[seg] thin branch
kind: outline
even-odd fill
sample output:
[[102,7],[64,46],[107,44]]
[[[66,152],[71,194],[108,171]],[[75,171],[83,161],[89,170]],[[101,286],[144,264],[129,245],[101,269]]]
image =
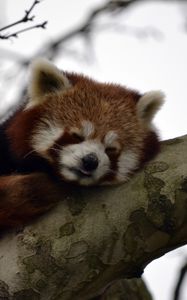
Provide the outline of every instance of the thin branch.
[[[34,57],[39,56],[43,56],[43,55],[51,59],[52,59],[56,56],[59,49],[61,46],[61,51],[65,43],[78,36],[79,36],[83,37],[86,41],[90,38],[90,34],[92,33],[95,28],[95,23],[97,18],[105,13],[112,13],[116,12],[117,13],[121,12],[122,9],[125,10],[129,7],[137,2],[137,0],[127,1],[118,1],[110,0],[106,2],[101,6],[97,7],[96,7],[89,13],[84,23],[77,27],[71,30],[66,33],[61,35],[55,40],[45,45],[45,48],[42,44],[42,47],[35,53]],[[27,67],[32,59],[34,58],[32,57],[27,58],[29,59],[24,59],[23,62],[20,59],[19,62],[23,67]],[[91,43],[87,43],[87,45],[90,44]],[[35,0],[33,4],[36,2]],[[0,38],[2,38],[1,35]],[[5,36],[4,39],[6,38]]]
[[[32,59],[38,56],[44,56],[49,59],[53,60],[59,53],[60,49],[60,55],[69,52],[70,55],[74,55],[76,58],[75,54],[79,55],[79,59],[84,56],[88,60],[89,57],[89,64],[93,59],[92,37],[91,34],[95,31],[101,30],[101,26],[105,26],[106,25],[99,25],[98,19],[104,15],[107,15],[112,20],[116,19],[117,15],[127,11],[130,8],[138,2],[138,0],[123,1],[108,0],[101,5],[96,6],[88,12],[84,21],[79,26],[75,27],[64,33],[64,32],[55,39],[47,43],[38,49],[36,53],[30,57],[21,59],[20,57],[15,59],[17,63],[19,63],[22,68],[27,68],[30,63]],[[81,54],[72,50],[68,43],[72,41],[76,37],[82,38],[82,40],[85,44],[88,49],[87,50],[88,55],[83,54],[81,57]],[[26,88],[24,87],[20,93],[19,99],[22,99],[25,95]],[[140,36],[140,32],[136,32],[131,30],[131,32]],[[105,29],[111,29],[110,24],[107,24]],[[129,31],[130,29],[126,27],[124,30]],[[10,52],[5,54],[10,57]],[[150,34],[146,31],[144,34]],[[117,28],[117,32],[120,30]],[[10,36],[6,37],[10,39]],[[92,56],[90,54],[92,50]],[[142,31],[141,37],[143,35]],[[13,34],[16,36],[16,33]],[[12,56],[16,56],[12,54]],[[156,37],[156,31],[155,34]]]
[[24,32],[32,30],[38,28],[46,29],[46,26],[48,22],[46,21],[43,22],[43,23],[35,25],[25,28],[21,30],[19,30],[15,32],[8,35],[2,36],[0,34],[0,39],[10,39],[8,38],[13,37],[17,38],[19,34],[23,33]]
[[[4,31],[8,29],[16,26],[29,21],[33,21],[35,17],[33,14],[31,17],[31,12],[32,12],[35,6],[41,2],[41,0],[34,0],[33,4],[31,6],[28,10],[25,10],[25,15],[19,20],[3,27],[1,29],[0,27],[0,32]],[[0,39],[8,39],[12,37],[18,37],[18,35],[24,32],[37,28],[41,28],[45,29],[47,24],[47,21],[42,22],[44,23],[34,25],[34,26],[29,27],[24,29],[18,30],[12,33],[8,34],[2,34],[0,35]]]
[[24,17],[23,17],[19,20],[2,28],[1,27],[0,32],[8,29],[12,27],[22,23],[25,22],[29,21],[33,21],[33,20],[35,16],[29,17],[31,16],[29,16],[32,11],[36,5],[40,3],[40,0],[35,0],[30,8],[31,9],[25,10],[25,14]]
[[97,18],[105,13],[121,12],[122,10],[126,9],[131,5],[138,1],[136,0],[131,1],[117,0],[111,0],[99,7],[97,7],[91,11],[83,25],[80,26],[75,29],[74,29],[66,34],[64,34],[56,39],[56,41],[55,41],[48,46],[48,51],[53,53],[54,52],[58,51],[58,49],[61,45],[63,43],[69,40],[78,35],[81,35],[87,37],[91,32],[93,28],[93,24]]
[[[80,35],[85,38],[86,38],[90,35],[94,28],[93,24],[99,16],[104,14],[105,13],[114,13],[114,12],[118,13],[126,9],[139,0],[126,1],[122,0],[111,0],[109,1],[104,3],[103,5],[92,10],[86,19],[86,20],[83,24],[78,27],[75,28],[64,34],[64,33],[51,43],[45,46],[45,55],[52,60],[57,53],[60,46],[64,43],[70,40],[75,37]],[[44,54],[43,51],[44,47],[42,46],[41,48],[35,56],[39,56]],[[30,58],[29,61],[30,63]]]

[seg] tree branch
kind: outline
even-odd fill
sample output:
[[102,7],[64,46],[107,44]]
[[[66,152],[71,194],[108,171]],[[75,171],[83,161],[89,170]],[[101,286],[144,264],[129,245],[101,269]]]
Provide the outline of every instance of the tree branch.
[[152,300],[152,297],[147,287],[142,279],[122,279],[124,280],[119,280],[112,284],[104,293],[104,294],[92,300],[122,300],[120,299],[127,300]]
[[[45,54],[47,57],[54,58],[54,57],[57,53],[60,46],[61,46],[66,42],[79,35],[87,39],[88,37],[94,29],[94,24],[99,16],[103,15],[107,13],[111,14],[116,12],[117,13],[124,11],[122,10],[127,10],[131,5],[137,2],[137,0],[128,1],[120,0],[109,0],[102,5],[98,7],[96,7],[89,13],[84,23],[77,27],[64,34],[64,33],[55,40],[49,44],[45,46]],[[41,50],[39,50],[37,55],[39,55],[43,54],[43,49],[44,47],[42,46]]]
[[18,35],[24,32],[39,28],[46,29],[46,26],[48,22],[46,21],[43,22],[43,23],[35,25],[22,29],[10,34],[4,35],[6,36],[0,36],[0,39],[9,39],[11,37],[18,37]]
[[[32,299],[51,300],[90,299],[100,294],[107,285],[121,278],[128,278],[139,277],[148,263],[169,251],[187,243],[187,135],[176,139],[163,142],[161,152],[156,159],[150,162],[144,169],[131,179],[129,183],[115,187],[75,188],[68,192],[67,196],[62,196],[62,200],[56,208],[29,226],[25,227],[24,231],[18,234],[11,233],[0,240],[1,261],[0,276],[1,283],[4,288],[4,295],[19,295],[20,299],[26,299],[26,294]],[[49,196],[46,192],[46,202]]]
[[[28,10],[25,10],[25,13],[23,17],[19,20],[5,26],[1,28],[0,27],[0,32],[4,31],[11,28],[26,22],[33,21],[35,17],[34,15],[30,16],[32,11],[33,11],[34,7],[42,1],[40,0],[34,0],[33,4],[31,6]],[[8,39],[12,37],[18,37],[18,35],[24,32],[37,28],[41,28],[45,29],[46,27],[47,21],[42,22],[44,23],[34,25],[20,30],[18,30],[12,33],[8,34],[0,34],[0,39]]]

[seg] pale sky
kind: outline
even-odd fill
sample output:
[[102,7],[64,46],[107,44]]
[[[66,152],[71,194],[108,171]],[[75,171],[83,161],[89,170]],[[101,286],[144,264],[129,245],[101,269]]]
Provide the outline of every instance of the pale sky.
[[[186,134],[187,122],[187,34],[184,30],[183,15],[185,4],[180,7],[177,1],[166,1],[167,5],[161,1],[147,1],[144,5],[140,3],[126,13],[112,19],[115,24],[120,21],[121,27],[114,30],[97,30],[93,35],[93,48],[87,52],[87,62],[64,54],[57,57],[56,62],[61,69],[75,71],[87,74],[99,80],[120,83],[144,92],[154,89],[164,91],[166,98],[166,103],[156,118],[155,122],[160,132],[162,139],[166,139]],[[18,39],[10,41],[1,41],[0,49],[15,51],[24,57],[32,56],[40,48],[42,43],[52,40],[61,33],[72,29],[83,20],[90,9],[104,2],[100,0],[82,0],[76,1],[45,0],[35,9],[36,21],[49,20],[47,31],[39,30],[21,35]],[[175,283],[177,271],[181,265],[187,252],[187,248],[184,247],[151,263],[145,270],[145,277],[156,300],[171,300],[172,290]],[[22,15],[25,8],[32,4],[33,0],[6,0],[6,6],[4,0],[0,0],[1,14],[3,19],[12,20]],[[66,49],[86,52],[84,41],[77,39],[71,43],[67,43]],[[15,93],[14,89],[10,89],[9,99],[6,99],[7,103],[11,102]],[[19,73],[15,75],[16,87],[20,85]],[[107,17],[99,19],[100,26],[108,21]],[[187,300],[187,291],[183,291],[182,300]],[[2,4],[6,13],[2,15]],[[143,37],[147,31],[149,33],[147,37]],[[153,35],[149,34],[152,29]],[[0,51],[0,60],[2,55]],[[2,88],[0,84],[0,93]]]

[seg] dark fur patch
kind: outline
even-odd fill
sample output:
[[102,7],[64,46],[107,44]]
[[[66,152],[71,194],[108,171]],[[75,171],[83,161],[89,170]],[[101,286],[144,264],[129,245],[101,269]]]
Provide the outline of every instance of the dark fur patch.
[[14,171],[16,167],[11,154],[10,152],[8,139],[7,139],[4,128],[4,124],[0,129],[0,175],[4,175],[9,174]]
[[74,133],[70,133],[67,131],[65,131],[61,137],[57,139],[54,143],[50,148],[48,151],[49,155],[53,158],[54,162],[57,162],[59,155],[59,151],[65,146],[76,144],[80,143],[81,141],[80,137],[75,135]]
[[33,124],[36,124],[40,116],[40,111],[35,111],[35,108],[30,111],[17,112],[15,116],[0,127],[0,174],[3,175],[14,173],[21,174],[27,174],[33,172],[44,172],[50,175],[53,171],[53,168],[45,158],[39,156],[37,153],[33,152],[29,143],[33,128]]
[[46,174],[42,173],[34,173],[27,175],[13,175],[1,177],[0,184],[0,193],[1,197],[0,208],[0,230],[13,227],[19,227],[32,220],[37,216],[52,208],[58,201],[61,201],[66,194],[69,188],[65,183],[59,185],[58,181],[54,180]]
[[158,137],[156,133],[150,130],[144,140],[143,146],[144,145],[142,149],[142,153],[139,166],[136,167],[138,168],[142,168],[146,162],[147,162],[152,159],[157,155],[160,150],[160,143],[158,141]]
[[118,160],[120,153],[107,153],[108,156],[110,160],[110,170],[112,171],[110,171],[105,175],[101,178],[100,182],[105,181],[114,181],[116,178],[116,173],[118,169]]
[[18,112],[12,120],[7,124],[6,133],[7,137],[9,141],[12,156],[15,156],[19,158],[23,158],[26,155],[32,150],[30,144],[29,144],[33,129],[34,125],[37,124],[38,121],[42,113],[42,111],[38,108],[32,108],[34,109]]
[[73,133],[69,133],[68,131],[65,131],[63,135],[58,139],[55,141],[55,145],[59,146],[59,148],[63,147],[64,146],[76,144],[80,143],[82,140],[81,141],[80,137]]

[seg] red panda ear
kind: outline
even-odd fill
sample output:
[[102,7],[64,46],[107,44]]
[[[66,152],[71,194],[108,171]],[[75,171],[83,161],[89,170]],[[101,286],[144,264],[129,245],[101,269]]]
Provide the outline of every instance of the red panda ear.
[[137,104],[137,112],[139,117],[148,125],[150,124],[153,119],[155,115],[162,105],[164,101],[165,96],[163,92],[159,91],[151,91],[146,93],[145,93],[139,100]]
[[30,98],[31,106],[42,102],[43,101],[42,97],[46,95],[55,91],[62,90],[62,91],[71,86],[70,85],[68,78],[55,66],[50,62],[47,60],[40,58],[34,60],[31,65],[31,78],[28,90]]

